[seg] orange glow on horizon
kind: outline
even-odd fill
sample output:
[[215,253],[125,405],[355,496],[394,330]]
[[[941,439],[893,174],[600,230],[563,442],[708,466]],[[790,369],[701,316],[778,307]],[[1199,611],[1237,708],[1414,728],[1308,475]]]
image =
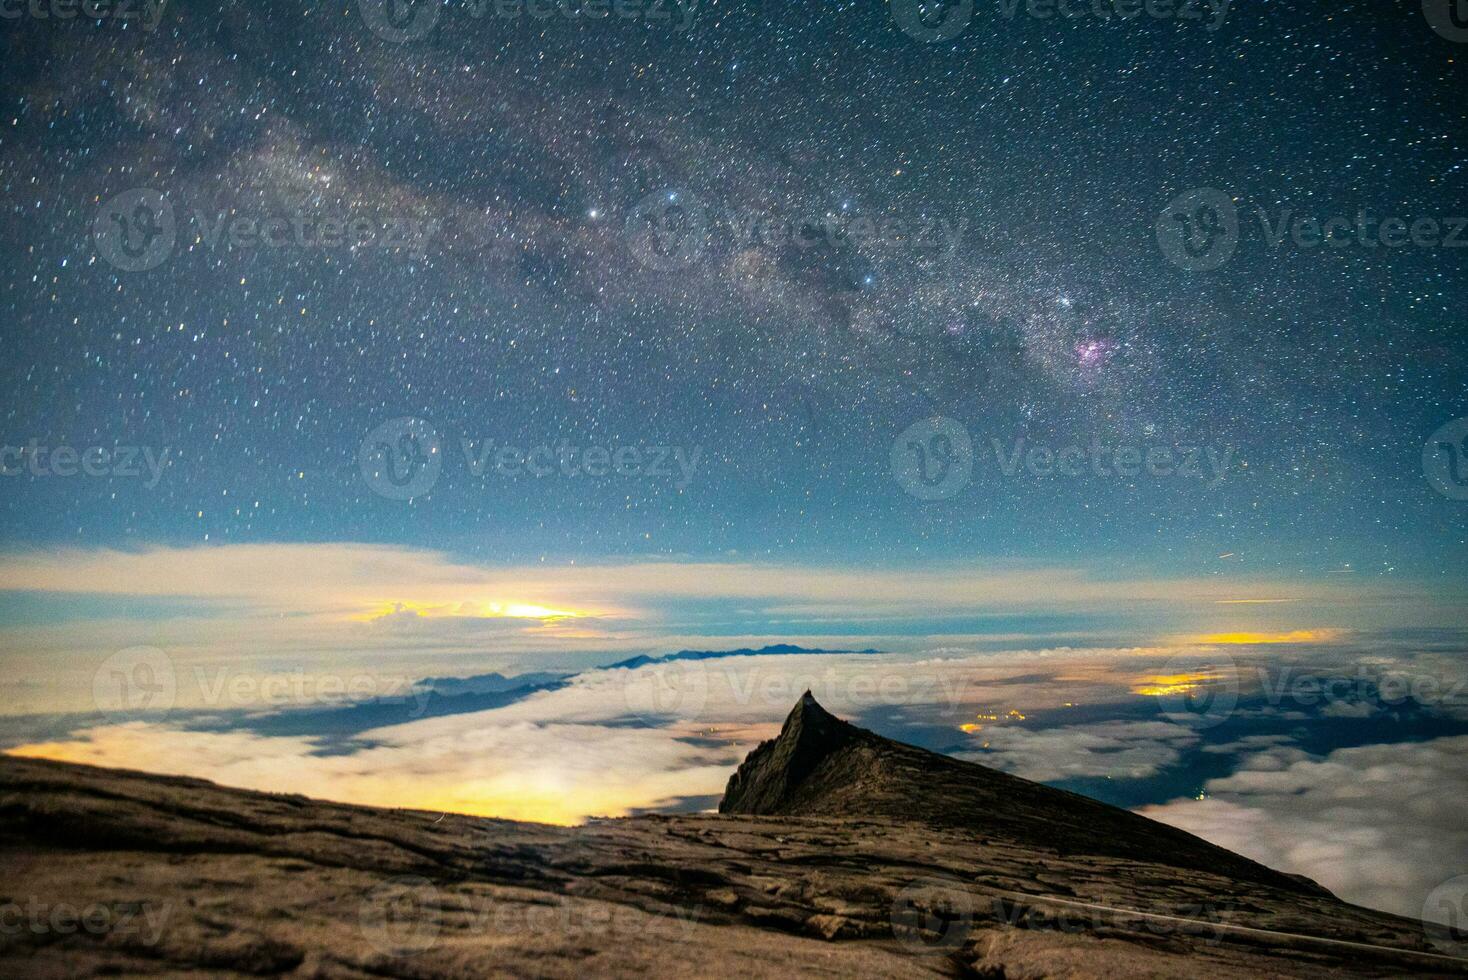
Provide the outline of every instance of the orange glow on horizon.
[[483,603],[472,601],[456,603],[424,603],[396,601],[383,604],[364,614],[354,617],[357,621],[370,622],[396,614],[409,613],[421,618],[505,618],[550,621],[579,618],[588,614],[579,611],[560,609],[532,603],[511,601],[507,602],[492,601]]
[[1154,675],[1142,678],[1131,688],[1131,693],[1144,696],[1158,697],[1189,693],[1197,689],[1204,683],[1218,679],[1219,675],[1212,672],[1169,675]]
[[20,757],[203,778],[213,778],[222,785],[235,785],[264,792],[295,793],[351,804],[511,820],[561,826],[580,826],[594,817],[628,817],[639,804],[617,797],[617,788],[586,785],[557,778],[553,773],[487,779],[443,787],[398,775],[334,784],[311,783],[308,777],[258,775],[250,780],[220,779],[216,773],[204,773],[157,764],[157,759],[137,758],[88,742],[30,744],[5,750],[3,754]]
[[1249,632],[1245,631],[1214,634],[1202,637],[1199,642],[1216,645],[1245,645],[1299,643],[1316,643],[1333,642],[1344,636],[1346,631],[1338,629],[1303,629],[1283,632]]

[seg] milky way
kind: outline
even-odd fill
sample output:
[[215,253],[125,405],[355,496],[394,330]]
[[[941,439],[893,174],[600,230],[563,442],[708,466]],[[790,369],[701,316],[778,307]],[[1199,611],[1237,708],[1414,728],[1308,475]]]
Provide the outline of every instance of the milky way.
[[[965,30],[933,42],[903,31],[883,3],[704,4],[669,19],[495,16],[493,4],[441,6],[423,36],[397,41],[371,30],[373,4],[176,4],[157,21],[5,19],[0,175],[3,192],[5,444],[168,447],[171,462],[158,481],[6,479],[0,529],[10,547],[343,539],[436,546],[492,560],[750,554],[810,560],[1056,556],[1209,573],[1228,560],[1275,571],[1462,578],[1464,512],[1422,479],[1423,440],[1468,409],[1464,396],[1464,250],[1275,244],[1268,232],[1283,216],[1436,218],[1464,214],[1464,47],[1435,30],[1416,5],[1343,4],[1328,11],[1237,4],[1219,25],[1170,19],[1042,19],[981,4]],[[483,479],[452,455],[463,440],[701,448],[697,479]],[[1006,475],[998,461],[1015,444],[1226,448],[1233,463],[1225,481]],[[432,492],[393,502],[363,483],[358,447],[375,426],[402,416],[427,420],[450,452]],[[979,458],[962,493],[924,502],[892,480],[893,438],[930,415],[961,422]],[[1169,262],[1155,229],[1170,201],[1195,188],[1222,188],[1243,228],[1230,262],[1202,273]],[[178,240],[158,266],[129,273],[108,260],[94,233],[100,209],[134,187],[161,192],[174,212]],[[358,217],[367,236],[331,230]]]

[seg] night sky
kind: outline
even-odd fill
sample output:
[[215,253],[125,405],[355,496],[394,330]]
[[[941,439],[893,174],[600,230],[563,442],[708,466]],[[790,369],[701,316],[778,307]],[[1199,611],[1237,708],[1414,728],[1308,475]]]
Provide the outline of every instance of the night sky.
[[[706,4],[685,32],[673,21],[506,18],[451,3],[423,39],[394,43],[374,35],[354,5],[177,4],[157,24],[22,19],[5,23],[0,172],[3,202],[6,442],[170,448],[161,480],[6,480],[0,532],[11,546],[349,540],[420,544],[492,560],[580,560],[631,555],[744,555],[844,561],[1042,555],[1190,572],[1212,570],[1223,552],[1262,570],[1449,578],[1463,575],[1463,511],[1422,479],[1421,444],[1436,427],[1464,414],[1464,250],[1271,245],[1256,215],[1440,218],[1466,213],[1462,48],[1433,32],[1415,5],[1347,4],[1333,12],[1241,3],[1215,31],[1206,22],[1007,19],[991,4],[955,40],[924,43],[900,31],[882,4]],[[1233,452],[1227,480],[1005,478],[989,446],[1026,443],[1212,447]],[[702,447],[695,478],[510,479],[468,471],[461,439],[504,443]],[[978,455],[971,484],[944,502],[917,502],[892,481],[890,444],[910,424],[936,414],[966,425]],[[1239,203],[1243,236],[1233,260],[1214,272],[1187,272],[1166,261],[1153,227],[1178,193],[1219,187]],[[372,494],[356,464],[360,443],[379,423],[421,417],[442,436],[446,464],[431,492],[404,504]],[[175,250],[152,271],[122,272],[101,257],[92,230],[103,204],[132,188],[153,188],[173,205]],[[648,195],[683,192],[704,206],[710,233],[684,268],[641,263],[627,223]],[[377,231],[366,247],[208,243],[219,214],[254,220],[300,214],[309,221],[367,219]],[[739,236],[736,221],[902,221],[911,235]],[[415,255],[380,226],[434,220],[440,228]]]
[[[803,669],[830,663],[829,707],[890,734],[1140,808],[1375,905],[1413,914],[1444,870],[1468,871],[1468,686],[1468,11],[1460,0],[1317,3],[1093,0],[975,3],[543,1],[172,2],[88,19],[48,0],[0,0],[0,745],[32,754],[191,773],[245,786],[566,822],[595,814],[707,806],[738,759],[788,711]],[[1341,700],[1301,707],[1242,683],[1238,710],[1204,736],[1158,706],[1258,666],[1367,678]],[[624,658],[795,642],[836,653],[771,652],[711,660],[696,709],[650,710],[633,694],[657,666]],[[1341,770],[1370,765],[1417,808],[1333,809]],[[848,680],[868,669],[899,680],[961,678],[966,694],[862,702]],[[448,678],[469,698],[428,719],[378,703],[393,684],[438,691]],[[215,685],[211,672],[316,678],[283,702]],[[1385,702],[1376,683],[1393,669],[1444,679],[1451,696]],[[325,675],[369,678],[352,716],[321,716]],[[1378,844],[1324,860],[1286,845],[1350,831]],[[403,762],[431,740],[472,736],[453,762]]]

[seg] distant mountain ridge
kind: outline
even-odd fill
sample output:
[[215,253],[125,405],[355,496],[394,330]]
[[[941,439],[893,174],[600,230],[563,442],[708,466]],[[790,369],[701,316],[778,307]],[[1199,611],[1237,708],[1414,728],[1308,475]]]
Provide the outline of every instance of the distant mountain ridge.
[[789,644],[775,644],[755,649],[745,648],[723,651],[704,651],[684,650],[669,654],[656,656],[641,655],[595,668],[599,670],[607,670],[623,668],[632,669],[657,663],[681,661],[698,661],[747,656],[839,654],[850,655],[866,655],[877,654],[882,651],[870,648],[861,650],[808,648]]
[[564,689],[580,675],[619,669],[634,669],[668,662],[699,661],[746,656],[777,656],[832,654],[876,654],[877,650],[826,650],[777,643],[758,649],[743,648],[724,651],[685,650],[663,655],[640,655],[610,664],[569,672],[535,672],[508,675],[496,672],[456,677],[427,677],[414,682],[404,694],[366,699],[345,704],[289,708],[269,713],[245,712],[218,719],[203,714],[191,722],[198,730],[219,731],[242,729],[269,736],[316,737],[341,748],[356,746],[359,733],[420,720],[499,709],[535,695]]
[[506,675],[495,672],[464,677],[435,677],[423,678],[414,684],[415,689],[431,691],[442,696],[453,696],[465,694],[498,694],[530,687],[542,687],[560,682],[571,675],[567,672],[535,672],[513,675]]

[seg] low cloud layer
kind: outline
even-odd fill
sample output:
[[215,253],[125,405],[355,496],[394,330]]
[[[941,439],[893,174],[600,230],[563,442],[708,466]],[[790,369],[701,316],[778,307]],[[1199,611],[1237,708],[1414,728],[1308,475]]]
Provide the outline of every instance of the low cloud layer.
[[1320,760],[1283,746],[1251,756],[1235,774],[1207,783],[1207,800],[1181,800],[1145,808],[1141,812],[1277,868],[1311,877],[1345,900],[1413,917],[1440,917],[1423,905],[1430,892],[1445,881],[1468,871],[1468,824],[1463,820],[1468,797],[1468,737],[1452,737],[1421,743],[1386,744],[1336,750]]
[[1156,722],[1112,722],[1083,727],[1065,727],[1036,731],[1020,728],[997,728],[985,733],[986,750],[958,753],[959,757],[1001,769],[1032,780],[1050,782],[1081,777],[1109,777],[1119,779],[1147,778],[1180,761],[1182,749],[1196,744],[1200,737],[1197,731],[1176,723]]
[[[726,637],[733,622],[757,645],[799,633],[813,645],[890,647],[890,638],[911,638],[914,623],[929,633],[938,622],[970,627],[977,616],[1044,614],[1082,643],[1100,642],[1095,625],[1119,614],[1156,621],[1129,631],[1144,642],[1202,643],[1218,626],[1240,622],[1285,628],[1348,617],[1371,602],[1393,608],[1406,600],[1373,584],[1370,597],[1346,583],[1281,583],[1261,579],[1165,578],[1117,580],[1082,569],[971,562],[938,569],[803,566],[746,562],[643,561],[611,565],[489,566],[424,549],[352,543],[304,543],[13,553],[0,555],[0,602],[27,596],[26,617],[0,628],[0,665],[9,677],[45,679],[33,689],[0,681],[4,713],[85,711],[94,674],[111,654],[140,644],[164,649],[181,671],[227,667],[265,672],[284,666],[309,672],[386,670],[394,675],[471,673],[491,669],[573,669],[628,653],[664,652],[704,643],[711,623]],[[1285,593],[1296,601],[1280,605],[1236,605]],[[1182,609],[1191,632],[1178,638],[1160,635],[1175,628]]]
[[[180,712],[96,727],[14,749],[20,754],[202,777],[228,784],[375,805],[413,807],[564,823],[721,794],[732,768],[762,739],[771,737],[803,691],[810,689],[831,711],[857,720],[872,714],[952,730],[955,738],[965,738],[958,726],[977,712],[1008,704],[1055,708],[1079,690],[1126,690],[1126,684],[1106,681],[1113,671],[1128,672],[1166,658],[1171,651],[1094,650],[1057,652],[1029,651],[923,659],[887,654],[754,655],[585,671],[557,689],[541,691],[500,708],[420,719],[413,698],[400,700],[402,722],[356,733],[347,748],[323,736],[270,736],[243,730],[198,731],[198,716]],[[1071,679],[1057,682],[1046,666],[1052,665]]]
[[222,784],[357,803],[567,824],[580,822],[590,815],[625,815],[637,808],[665,807],[686,795],[719,794],[738,755],[730,748],[695,747],[656,729],[572,724],[492,723],[466,715],[452,732],[439,725],[430,732],[407,733],[349,754],[322,754],[320,744],[312,738],[268,737],[241,732],[209,733],[139,722],[88,730],[64,742],[36,744],[17,750],[17,754],[205,778]]
[[[788,652],[671,660],[587,670],[493,708],[426,715],[415,697],[375,702],[370,729],[331,728],[318,704],[322,678],[306,677],[304,718],[322,722],[271,727],[259,719],[287,719],[293,710],[226,698],[210,713],[191,708],[39,729],[18,754],[208,778],[224,784],[359,803],[563,823],[642,810],[708,806],[722,791],[737,762],[761,740],[775,735],[786,713],[806,688],[833,712],[883,732],[1040,781],[1183,779],[1197,759],[1243,758],[1233,775],[1207,782],[1207,800],[1178,799],[1142,812],[1276,867],[1312,877],[1347,900],[1416,917],[1433,886],[1468,869],[1468,736],[1451,711],[1436,705],[1435,741],[1346,747],[1315,757],[1298,747],[1316,717],[1331,731],[1368,722],[1338,716],[1305,684],[1267,712],[1238,708],[1229,726],[1212,727],[1145,693],[1196,651],[1178,647],[963,651],[955,647],[938,654]],[[1378,653],[1379,669],[1423,659],[1405,646],[1400,656]],[[1281,721],[1281,706],[1298,702],[1300,722]],[[240,669],[218,687],[228,695],[237,679],[259,679]],[[1341,687],[1353,706],[1357,686]],[[1341,652],[1321,651],[1329,666]]]

